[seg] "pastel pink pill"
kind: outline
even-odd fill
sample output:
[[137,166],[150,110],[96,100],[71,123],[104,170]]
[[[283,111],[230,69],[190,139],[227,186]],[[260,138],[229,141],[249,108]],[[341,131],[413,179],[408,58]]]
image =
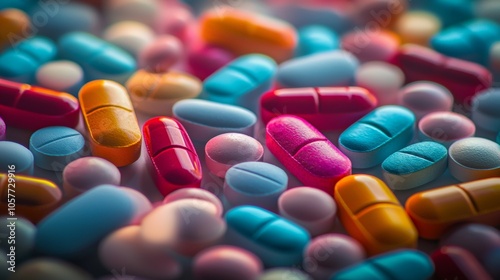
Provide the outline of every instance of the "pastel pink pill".
[[304,184],[313,187],[320,189],[333,196],[333,189],[336,182],[346,176],[351,174],[352,165],[350,160],[322,134],[308,122],[301,118],[290,115],[283,115],[273,119],[266,125],[266,145],[271,152],[286,168]]
[[194,18],[189,8],[180,1],[159,1],[160,7],[160,16],[156,18],[156,23],[155,25],[157,33],[162,34],[169,34],[174,36],[180,39],[183,43],[187,43],[189,29],[195,22]]
[[205,158],[206,164],[211,173],[223,179],[228,169],[239,163],[251,161],[261,161],[264,153],[263,146],[255,138],[239,133],[227,133],[216,136],[208,141],[205,147]]
[[461,139],[473,136],[475,132],[475,126],[472,121],[463,115],[451,112],[434,112],[423,117],[418,124],[419,132],[419,139],[423,141],[428,140],[434,141],[442,144],[448,147],[454,142]]
[[219,198],[210,192],[204,189],[196,188],[183,188],[185,189],[180,189],[173,192],[169,194],[164,198],[163,203],[166,204],[176,201],[184,199],[195,199],[212,203],[216,208],[215,216],[222,216],[223,211],[223,207],[221,202]]
[[327,234],[316,237],[312,240],[306,248],[304,254],[303,269],[316,279],[328,279],[331,275],[340,270],[349,266],[362,262],[366,256],[365,252],[361,244],[354,239],[346,235],[340,234]]
[[214,279],[221,280],[230,280],[234,279],[243,280],[256,280],[262,271],[262,263],[258,257],[251,253],[238,247],[228,246],[217,246],[206,250],[198,254],[194,259],[193,270],[194,278],[202,280]]
[[419,119],[430,113],[441,111],[452,111],[454,97],[449,90],[440,84],[428,81],[418,81],[409,84],[402,88],[398,94],[398,104],[411,110],[415,115]]
[[187,63],[191,73],[196,76],[200,79],[203,80],[236,58],[232,53],[222,48],[215,46],[207,45],[203,45],[200,47],[196,48],[189,52],[187,59]]
[[183,54],[183,46],[181,42],[176,37],[168,35],[164,35],[159,37],[154,41],[143,48],[139,53],[138,57],[138,61],[139,67],[154,72],[167,72],[172,66],[178,62]]
[[280,196],[278,201],[279,213],[283,217],[296,223],[308,230],[312,236],[317,236],[332,231],[336,217],[337,207],[333,198],[324,192],[314,188],[308,187],[297,187],[286,191]]
[[0,141],[2,141],[6,139],[6,127],[5,123],[1,117],[0,118]]
[[164,251],[156,250],[151,250],[145,247],[141,241],[140,234],[141,230],[139,226],[128,226],[117,230],[112,233],[105,239],[101,243],[99,247],[99,259],[106,268],[111,271],[116,271],[120,272],[125,266],[127,275],[157,279],[171,279],[176,278],[181,274],[182,270],[181,265]]
[[360,31],[355,31],[348,33],[342,37],[341,45],[342,49],[348,51],[357,57],[360,62],[363,63],[371,61],[381,61],[388,62],[397,54],[400,43],[399,38],[394,34],[386,31],[382,31],[371,33]]

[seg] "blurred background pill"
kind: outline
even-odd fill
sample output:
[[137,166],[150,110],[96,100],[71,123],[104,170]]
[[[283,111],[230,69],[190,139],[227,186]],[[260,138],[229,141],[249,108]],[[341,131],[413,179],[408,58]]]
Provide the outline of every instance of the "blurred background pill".
[[453,106],[453,96],[448,89],[437,83],[425,81],[416,81],[405,86],[398,92],[398,104],[412,110],[418,120],[430,113],[438,111],[451,111]]
[[167,204],[176,201],[184,199],[192,199],[210,202],[216,207],[215,215],[222,216],[223,211],[223,207],[221,202],[218,197],[213,194],[205,189],[197,188],[184,188],[175,191],[167,195],[164,199],[162,204]]
[[485,130],[495,132],[500,131],[500,88],[492,88],[482,92],[475,96],[472,101],[472,119],[477,126]]
[[377,97],[379,106],[393,104],[397,104],[397,96],[398,92],[403,85],[405,80],[404,74],[398,67],[387,63],[374,61],[376,62],[368,62],[361,65],[356,72],[355,80],[357,86],[364,88],[368,90]]
[[0,172],[6,173],[10,170],[14,170],[15,173],[25,174],[28,175],[32,175],[34,170],[34,157],[31,151],[22,145],[14,142],[8,141],[0,141],[0,154],[2,155],[0,158]]
[[438,17],[437,17],[431,13],[420,11],[411,11],[404,14],[395,21],[394,28],[395,32],[397,32],[400,37],[403,44],[407,43],[416,44],[424,46],[427,46],[430,40],[436,33],[440,31],[441,27],[441,23]]
[[84,74],[82,68],[77,64],[71,61],[63,60],[58,61],[53,61],[42,65],[36,72],[36,78],[37,84],[43,87],[57,91],[67,92],[78,98],[78,93],[84,82]]
[[1,117],[0,118],[0,141],[2,141],[6,139],[6,128],[7,128],[5,123]]
[[86,271],[70,262],[64,260],[44,257],[42,258],[36,258],[24,263],[17,268],[16,269],[16,273],[14,273],[7,279],[16,280],[22,280],[26,279],[41,280],[49,279],[54,280],[65,280],[69,279],[76,280],[90,280],[94,278]]
[[[9,219],[9,216],[0,216],[0,218],[2,221],[2,226],[0,229],[0,236],[2,236],[2,239],[5,238],[5,242],[0,242],[0,249],[7,253],[10,253],[10,245],[15,245],[15,255],[17,260],[22,261],[26,260],[33,255],[36,230],[36,227],[33,223],[26,219],[21,217],[17,217],[17,220],[13,221]],[[15,228],[15,237],[14,242],[9,242],[10,239],[7,240],[7,236],[11,236],[10,232]]]
[[140,22],[132,21],[121,21],[108,26],[103,32],[102,37],[107,41],[120,47],[128,52],[133,56],[137,58],[140,52],[148,45],[155,40],[156,35],[152,29],[147,25]]
[[157,72],[159,73],[166,72],[184,56],[183,44],[176,37],[169,35],[162,35],[143,47],[138,53],[138,66],[148,71]]

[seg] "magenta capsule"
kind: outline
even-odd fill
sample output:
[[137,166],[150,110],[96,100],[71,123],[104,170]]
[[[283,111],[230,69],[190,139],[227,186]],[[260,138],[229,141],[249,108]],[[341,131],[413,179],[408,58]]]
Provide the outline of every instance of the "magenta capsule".
[[291,114],[301,117],[320,130],[335,130],[344,129],[365,115],[377,106],[377,98],[366,89],[358,87],[322,87],[318,88],[293,88],[272,90],[264,94],[261,98],[261,118],[266,125],[273,117],[285,114]]
[[443,246],[432,254],[431,258],[435,266],[435,270],[434,279],[439,280],[453,279],[460,280],[475,279],[488,280],[492,279],[475,257],[469,252],[463,248],[452,246]]
[[304,184],[313,187],[320,189],[333,196],[333,189],[336,182],[346,176],[351,174],[352,165],[350,160],[321,133],[305,120],[299,117],[290,115],[283,115],[273,119],[266,125],[266,145],[271,152],[286,168]]
[[201,165],[195,149],[183,126],[179,122],[172,118],[164,117],[156,117],[149,120],[144,124],[143,131],[147,151],[152,164],[150,170],[155,183],[159,191],[165,196],[174,191],[179,189],[191,187],[200,187],[202,175]]

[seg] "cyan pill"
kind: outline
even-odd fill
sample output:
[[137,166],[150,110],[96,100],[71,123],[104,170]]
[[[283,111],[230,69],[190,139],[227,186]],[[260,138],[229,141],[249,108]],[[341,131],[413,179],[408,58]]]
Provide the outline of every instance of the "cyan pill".
[[326,27],[319,25],[309,25],[311,26],[306,26],[298,30],[299,40],[299,44],[296,50],[296,57],[304,56],[328,51],[332,51],[338,49],[340,44],[340,40],[338,35],[330,29]]
[[34,167],[34,157],[31,151],[22,145],[14,142],[8,141],[0,141],[0,173],[6,173],[10,170],[14,170],[15,173],[19,173],[29,175],[33,175]]
[[62,171],[67,164],[74,160],[84,156],[85,139],[79,132],[71,128],[59,126],[53,126],[40,129],[34,132],[30,138],[30,150],[34,156],[34,161],[37,166],[44,169],[54,171]]

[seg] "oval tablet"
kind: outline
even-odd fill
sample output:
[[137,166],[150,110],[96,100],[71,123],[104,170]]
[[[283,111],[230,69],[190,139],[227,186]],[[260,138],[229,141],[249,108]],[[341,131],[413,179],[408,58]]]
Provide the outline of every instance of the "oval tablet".
[[71,61],[63,60],[46,63],[39,68],[36,73],[36,80],[39,85],[56,91],[67,92],[76,97],[78,96],[78,92],[83,85],[84,81],[84,74],[82,68],[77,64]]
[[[33,256],[35,236],[36,234],[36,226],[30,221],[24,218],[20,217],[16,217],[15,224],[15,239],[17,243],[15,247],[15,253],[16,259],[23,261],[28,259]],[[0,231],[0,235],[6,238],[10,235],[11,229],[13,229],[10,216],[0,216],[0,218],[2,221]],[[7,238],[7,242],[2,242],[0,245],[0,250],[3,250],[6,254],[10,253],[10,245]]]
[[397,93],[403,85],[405,80],[404,74],[397,66],[384,62],[375,61],[373,62],[367,62],[360,66],[356,73],[355,77],[357,86],[364,88],[373,94],[378,100],[380,105],[384,105],[395,104],[397,99]]
[[385,159],[382,164],[383,174],[385,181],[391,189],[398,190],[404,190],[414,188],[435,180],[438,177],[446,170],[447,166],[448,153],[446,148],[442,145],[434,142],[425,141],[408,146],[394,153]]
[[[125,50],[134,57],[138,57],[141,52],[144,49],[155,40],[156,35],[152,29],[148,26],[142,23],[134,21],[128,21],[127,20],[123,21],[117,22],[109,26],[103,31],[102,38],[111,43]],[[144,66],[140,64],[139,68],[144,68]]]
[[[0,18],[0,26],[2,26],[2,30],[0,30],[0,51],[3,51],[3,49],[20,40],[23,40],[26,35],[23,34],[26,29],[30,26],[31,22],[29,16],[22,11],[18,9],[9,8],[9,4],[5,7],[1,7]],[[18,2],[17,0],[12,2]]]
[[185,189],[180,189],[173,192],[168,195],[163,199],[163,203],[166,204],[176,201],[184,199],[192,199],[210,202],[216,207],[216,211],[215,215],[221,216],[223,212],[223,207],[221,202],[219,198],[212,193],[204,189],[198,188],[183,188]]
[[468,118],[460,114],[452,112],[434,112],[423,117],[418,123],[419,133],[418,135],[420,140],[429,140],[438,142],[448,147],[453,143],[458,140],[469,137],[474,136],[476,130],[473,122]]
[[500,131],[500,89],[492,88],[477,95],[473,97],[472,106],[472,119],[477,126],[488,131],[495,132]]
[[422,81],[417,81],[407,85],[400,90],[398,94],[398,104],[411,110],[415,115],[419,119],[430,113],[438,111],[451,111],[453,106],[453,96],[449,90],[443,86],[434,82]]
[[410,142],[413,137],[413,133],[415,121],[415,117],[413,113],[404,107],[387,105],[376,109],[353,124],[342,133],[339,138],[339,148],[352,162],[353,168],[368,168],[379,164],[391,154],[404,147]]
[[22,145],[14,142],[8,141],[0,141],[0,172],[6,173],[10,170],[16,174],[19,173],[23,174],[32,175],[34,170],[34,157],[31,151]]
[[299,57],[319,53],[335,50],[339,48],[340,41],[338,35],[330,29],[324,26],[320,25],[310,25],[301,28],[298,32],[299,39],[299,43],[295,51],[295,56]]

